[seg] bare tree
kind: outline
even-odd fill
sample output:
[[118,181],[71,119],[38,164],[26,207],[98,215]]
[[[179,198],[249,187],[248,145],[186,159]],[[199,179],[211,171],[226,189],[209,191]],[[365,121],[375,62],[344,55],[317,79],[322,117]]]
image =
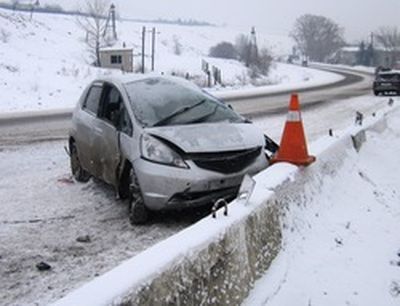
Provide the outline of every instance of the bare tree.
[[19,0],[13,0],[11,1],[12,9],[15,11],[19,4]]
[[236,38],[235,44],[235,48],[239,58],[249,69],[249,74],[252,79],[259,77],[261,75],[268,75],[269,70],[273,59],[269,50],[265,48],[258,49],[257,43],[248,36],[241,34]]
[[376,38],[377,43],[381,45],[385,49],[387,53],[386,64],[388,66],[392,66],[396,64],[400,57],[400,30],[396,27],[382,27],[377,31]]
[[242,34],[241,34],[236,37],[235,46],[237,52],[240,60],[245,63],[246,67],[250,66],[252,61],[251,56],[251,51],[250,40],[246,35]]
[[110,39],[108,39],[106,35],[107,21],[107,17],[108,11],[110,7],[110,2],[107,0],[88,0],[85,4],[84,9],[80,12],[84,14],[77,18],[77,23],[85,32],[86,37],[85,41],[95,59],[95,65],[100,67],[100,49],[106,46],[110,46]]
[[182,53],[182,48],[183,48],[181,43],[178,37],[179,36],[174,35],[173,38],[173,53],[176,55],[180,56]]
[[307,14],[298,18],[290,35],[295,41],[302,53],[311,60],[321,62],[325,61],[327,57],[344,45],[343,30],[339,25],[330,19],[323,16],[320,16]]

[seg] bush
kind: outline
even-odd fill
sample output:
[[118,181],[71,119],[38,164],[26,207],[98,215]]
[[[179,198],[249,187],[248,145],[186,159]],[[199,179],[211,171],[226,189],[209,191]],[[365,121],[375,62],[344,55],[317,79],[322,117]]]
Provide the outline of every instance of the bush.
[[257,63],[258,62],[257,66],[259,70],[260,73],[264,75],[268,75],[271,64],[273,59],[268,49],[267,48],[263,48],[259,51]]
[[232,43],[226,42],[223,42],[219,43],[215,46],[210,48],[209,55],[211,57],[221,58],[228,59],[236,59],[237,57],[237,52],[235,48]]

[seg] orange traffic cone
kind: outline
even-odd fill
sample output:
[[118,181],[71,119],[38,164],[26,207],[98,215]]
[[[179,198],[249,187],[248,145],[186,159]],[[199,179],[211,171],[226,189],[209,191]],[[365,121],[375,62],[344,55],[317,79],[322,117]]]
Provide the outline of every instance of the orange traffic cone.
[[282,162],[288,162],[296,165],[307,166],[315,161],[317,159],[313,156],[309,156],[308,153],[306,141],[301,116],[299,100],[297,94],[292,94],[286,123],[281,141],[280,147],[276,155],[271,159],[271,163]]

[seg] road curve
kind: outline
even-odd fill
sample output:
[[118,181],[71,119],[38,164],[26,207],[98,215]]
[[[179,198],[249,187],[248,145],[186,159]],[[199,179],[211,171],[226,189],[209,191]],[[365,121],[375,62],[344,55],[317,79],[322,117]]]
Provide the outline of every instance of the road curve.
[[[354,97],[366,94],[371,90],[372,75],[364,72],[356,72],[345,69],[340,69],[317,65],[318,69],[336,73],[342,75],[344,79],[335,83],[311,88],[296,90],[300,97],[302,108],[305,109],[327,101],[343,99]],[[232,105],[234,109],[243,115],[252,118],[264,117],[269,114],[283,113],[287,111],[290,94],[294,91],[287,91],[274,94],[259,96],[254,96],[243,99],[228,99],[225,101]]]
[[[70,123],[72,109],[63,109],[63,110],[9,114],[0,117],[0,144],[12,144],[61,139],[66,139]],[[315,68],[336,73],[343,75],[344,79],[332,84],[298,90],[303,108],[309,107],[322,102],[337,99],[342,99],[357,96],[364,94],[369,90],[372,79],[371,75],[366,73],[356,72],[340,68],[334,68],[322,66],[315,66]],[[237,97],[233,96],[223,100],[232,105],[234,109],[243,115],[252,118],[260,117],[270,114],[283,112],[287,110],[290,91],[276,93],[260,94]]]

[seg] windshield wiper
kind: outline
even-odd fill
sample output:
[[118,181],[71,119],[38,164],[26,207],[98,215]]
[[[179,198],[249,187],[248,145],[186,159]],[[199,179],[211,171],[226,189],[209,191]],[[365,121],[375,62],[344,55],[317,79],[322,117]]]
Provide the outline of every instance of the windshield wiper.
[[192,123],[197,123],[204,122],[204,120],[211,116],[215,114],[217,110],[217,109],[221,106],[217,104],[214,108],[213,111],[210,112],[202,116],[191,121],[189,122]]
[[154,124],[153,123],[153,127],[160,126],[162,126],[173,118],[194,108],[206,102],[208,100],[204,99],[199,102],[189,106],[185,106],[181,108],[164,118]]

